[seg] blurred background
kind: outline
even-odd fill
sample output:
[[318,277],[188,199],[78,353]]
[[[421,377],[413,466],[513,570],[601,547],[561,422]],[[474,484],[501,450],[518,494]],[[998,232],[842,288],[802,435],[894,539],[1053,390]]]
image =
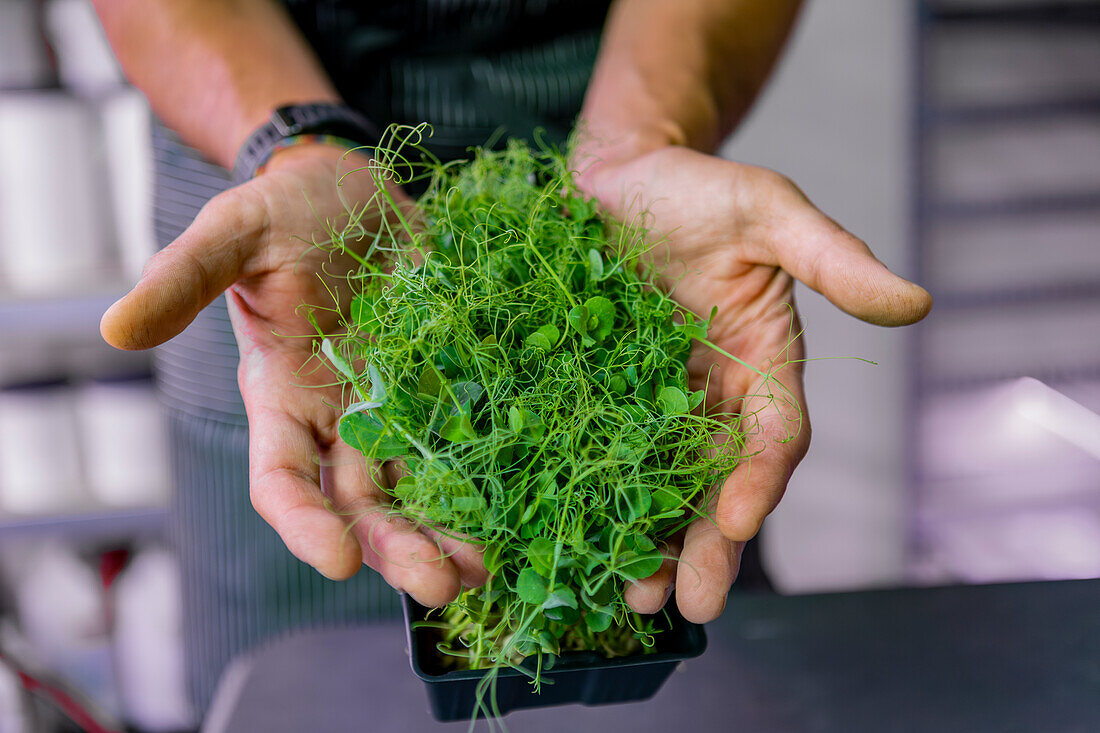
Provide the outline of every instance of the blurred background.
[[[1022,0],[833,0],[808,3],[785,57],[750,118],[721,151],[724,156],[773,168],[793,178],[816,204],[869,244],[891,268],[927,286],[937,301],[931,316],[917,328],[887,331],[856,323],[804,288],[799,294],[810,357],[864,357],[811,363],[806,372],[815,443],[764,533],[765,563],[781,593],[800,593],[889,586],[1100,577],[1100,2]],[[159,246],[152,223],[151,117],[142,95],[126,86],[87,0],[0,0],[0,653],[141,731],[183,730],[198,724],[184,689],[179,576],[171,549],[169,456],[148,355],[113,352],[98,337],[98,317],[137,277],[144,260]],[[49,714],[29,709],[7,664],[0,663],[0,731],[24,731],[31,717]]]

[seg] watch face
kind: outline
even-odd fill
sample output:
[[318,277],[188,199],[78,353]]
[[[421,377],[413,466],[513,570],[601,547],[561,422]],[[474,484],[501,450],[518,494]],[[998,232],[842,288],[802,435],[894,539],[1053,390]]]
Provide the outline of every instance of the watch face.
[[279,134],[285,137],[300,133],[303,125],[295,119],[295,112],[300,107],[290,106],[284,106],[275,110],[271,118],[271,123]]

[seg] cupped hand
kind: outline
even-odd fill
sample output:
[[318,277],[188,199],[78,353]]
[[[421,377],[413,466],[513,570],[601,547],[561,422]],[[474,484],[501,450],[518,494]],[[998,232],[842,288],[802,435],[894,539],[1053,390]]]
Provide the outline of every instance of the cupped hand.
[[580,184],[615,218],[629,222],[644,213],[646,226],[663,240],[654,257],[668,257],[671,293],[682,305],[704,317],[718,307],[707,339],[737,360],[698,344],[687,366],[695,389],[709,383],[708,402],[725,411],[735,408],[750,436],[742,451],[745,459],[732,473],[708,506],[709,517],[697,519],[669,552],[680,560],[667,560],[657,574],[627,589],[627,600],[637,611],[653,613],[662,607],[674,582],[678,608],[688,620],[711,621],[723,611],[727,594],[737,574],[741,551],[782,497],[791,474],[808,449],[810,432],[803,392],[803,347],[792,293],[795,278],[820,293],[845,312],[877,326],[901,326],[921,320],[931,308],[931,297],[924,289],[893,274],[873,256],[868,246],[819,211],[791,181],[769,170],[733,162],[680,147],[665,147],[626,161],[580,165]]
[[[332,333],[340,327],[332,296],[353,266],[352,257],[301,239],[322,231],[324,222],[347,222],[345,202],[368,202],[377,190],[366,171],[339,176],[366,164],[366,158],[331,145],[309,144],[277,152],[261,175],[212,199],[181,236],[151,259],[135,287],[103,315],[102,336],[119,349],[144,349],[158,345],[180,333],[204,307],[224,291],[240,352],[239,382],[248,417],[250,434],[250,493],[255,510],[277,531],[293,554],[331,579],[352,577],[364,562],[381,573],[392,586],[408,592],[425,605],[440,606],[456,597],[461,585],[478,586],[488,578],[474,547],[443,538],[390,515],[382,472],[338,439],[336,428],[342,396],[331,371],[315,359],[315,332],[300,307],[312,305],[321,330]],[[361,222],[368,233],[377,222],[368,214]],[[396,188],[390,194],[407,201]]]

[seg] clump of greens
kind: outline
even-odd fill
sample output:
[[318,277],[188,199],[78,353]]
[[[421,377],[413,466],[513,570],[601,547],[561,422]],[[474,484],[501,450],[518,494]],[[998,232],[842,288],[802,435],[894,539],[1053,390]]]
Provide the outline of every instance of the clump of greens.
[[[657,287],[643,230],[610,222],[576,187],[563,154],[513,141],[499,152],[479,150],[463,164],[424,163],[429,189],[417,202],[418,222],[410,222],[386,192],[385,183],[404,183],[400,154],[380,151],[371,167],[390,216],[355,276],[346,333],[324,339],[323,351],[353,395],[338,425],[341,439],[375,461],[399,461],[401,477],[392,486],[393,512],[481,546],[491,579],[483,588],[466,590],[440,614],[441,652],[472,668],[516,665],[527,656],[552,655],[582,648],[613,656],[637,653],[652,644],[653,622],[634,614],[623,601],[624,584],[656,573],[665,557],[659,543],[701,515],[708,493],[736,466],[741,440],[730,415],[703,414],[704,391],[689,388],[686,363],[695,339],[705,339],[708,323],[680,306]],[[338,245],[350,230],[332,233]]]

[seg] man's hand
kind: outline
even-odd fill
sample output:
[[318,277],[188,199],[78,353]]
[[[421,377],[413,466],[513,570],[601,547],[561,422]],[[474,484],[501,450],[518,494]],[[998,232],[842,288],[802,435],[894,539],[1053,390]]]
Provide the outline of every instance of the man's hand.
[[[106,313],[100,326],[105,340],[121,349],[143,349],[158,345],[180,333],[204,307],[225,290],[240,353],[239,381],[250,427],[250,492],[255,509],[275,529],[297,557],[331,579],[351,578],[364,562],[380,572],[390,584],[432,607],[453,600],[462,585],[478,586],[488,578],[474,547],[432,535],[386,513],[390,499],[383,489],[381,472],[336,437],[341,395],[332,373],[314,358],[315,333],[299,308],[304,304],[333,308],[330,288],[338,292],[353,263],[350,257],[322,249],[300,238],[322,230],[322,223],[348,220],[343,200],[353,204],[369,201],[376,190],[367,172],[351,173],[337,189],[338,175],[365,164],[368,159],[328,145],[304,145],[276,153],[261,176],[212,199],[182,236],[149,261],[138,285]],[[315,310],[321,329],[331,332],[339,327],[339,316],[332,311]],[[369,233],[377,222],[368,215],[362,222]]]
[[732,473],[709,509],[714,520],[698,519],[685,533],[678,563],[670,560],[652,577],[627,589],[627,600],[637,611],[654,613],[663,605],[674,580],[678,607],[687,619],[703,623],[718,617],[725,605],[726,595],[737,574],[741,550],[782,497],[790,475],[807,450],[810,437],[802,381],[803,352],[798,319],[793,302],[793,283],[796,278],[848,313],[873,324],[891,326],[909,325],[923,318],[932,306],[926,290],[897,276],[876,259],[866,245],[816,209],[792,182],[769,170],[736,163],[672,145],[624,162],[594,163],[592,157],[578,161],[581,185],[614,217],[627,222],[646,211],[646,228],[665,238],[666,250],[654,253],[672,262],[669,284],[674,297],[687,308],[706,317],[714,306],[719,308],[708,339],[754,368],[745,367],[707,347],[698,346],[688,366],[696,389],[710,379],[709,401],[752,417],[745,426],[752,432],[744,453],[751,456]]

